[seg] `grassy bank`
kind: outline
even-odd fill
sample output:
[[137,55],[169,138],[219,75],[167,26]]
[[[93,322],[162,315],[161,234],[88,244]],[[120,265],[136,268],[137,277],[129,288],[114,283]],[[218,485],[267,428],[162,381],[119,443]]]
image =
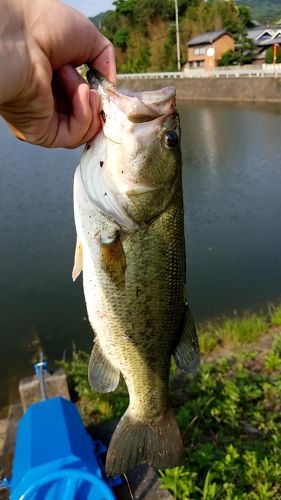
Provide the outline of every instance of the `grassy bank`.
[[[281,307],[271,307],[267,316],[252,314],[245,314],[241,317],[228,318],[216,323],[212,322],[198,327],[203,360],[200,372],[195,378],[178,372],[173,364],[171,371],[170,397],[184,440],[186,455],[185,466],[160,472],[162,487],[171,490],[174,497],[181,500],[190,499],[264,500],[281,498],[281,328]],[[126,388],[122,384],[113,394],[101,395],[90,390],[87,379],[87,369],[88,357],[85,353],[74,353],[72,361],[64,364],[73,393],[76,397],[82,415],[86,424],[94,421],[98,422],[121,416],[127,407],[128,399]]]

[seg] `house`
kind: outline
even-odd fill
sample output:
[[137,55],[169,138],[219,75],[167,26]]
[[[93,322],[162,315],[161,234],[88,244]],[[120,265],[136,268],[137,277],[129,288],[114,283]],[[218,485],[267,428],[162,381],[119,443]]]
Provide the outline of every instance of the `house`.
[[234,48],[234,39],[232,35],[225,30],[217,31],[204,33],[193,38],[186,44],[188,47],[188,62],[187,66],[189,69],[198,68],[203,68],[206,70],[212,70],[218,63],[223,54],[229,50]]
[[261,64],[265,63],[266,53],[267,49],[275,45],[281,45],[281,24],[278,23],[274,25],[265,27],[261,26],[258,28],[251,29],[247,31],[247,35],[253,42],[256,48],[256,56],[253,63],[257,64]]

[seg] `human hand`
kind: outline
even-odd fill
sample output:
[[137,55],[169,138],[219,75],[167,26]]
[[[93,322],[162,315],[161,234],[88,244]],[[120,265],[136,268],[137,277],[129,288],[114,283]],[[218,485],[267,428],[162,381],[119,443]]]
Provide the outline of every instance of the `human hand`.
[[89,88],[85,81],[74,68],[86,62],[94,67],[110,81],[114,83],[116,77],[114,51],[112,44],[101,34],[89,20],[77,11],[55,0],[0,0],[1,21],[0,34],[0,63],[1,67],[0,90],[0,112],[15,135],[22,140],[47,147],[76,147],[90,140],[100,128],[99,108],[100,104],[98,95],[95,90]]

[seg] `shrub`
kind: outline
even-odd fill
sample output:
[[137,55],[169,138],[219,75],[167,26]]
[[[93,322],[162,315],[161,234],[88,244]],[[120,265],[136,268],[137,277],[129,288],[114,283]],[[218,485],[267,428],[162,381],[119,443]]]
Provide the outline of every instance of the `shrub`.
[[[273,62],[273,47],[271,47],[267,49],[266,53],[265,62],[268,64],[272,64]],[[277,51],[277,54],[276,63],[281,63],[281,51],[280,46]]]
[[116,46],[120,48],[124,51],[126,50],[129,36],[129,29],[126,27],[122,27],[124,28],[121,28],[115,33],[113,42]]

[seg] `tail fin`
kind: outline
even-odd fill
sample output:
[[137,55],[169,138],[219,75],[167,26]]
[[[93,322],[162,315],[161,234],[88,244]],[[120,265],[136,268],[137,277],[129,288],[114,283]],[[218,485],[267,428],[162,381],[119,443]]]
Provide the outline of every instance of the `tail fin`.
[[172,410],[168,409],[165,414],[151,421],[147,421],[137,420],[129,408],[120,421],[112,437],[107,454],[106,465],[106,471],[109,476],[115,476],[133,469],[140,463],[147,463],[158,469],[171,468],[183,464],[183,442]]

